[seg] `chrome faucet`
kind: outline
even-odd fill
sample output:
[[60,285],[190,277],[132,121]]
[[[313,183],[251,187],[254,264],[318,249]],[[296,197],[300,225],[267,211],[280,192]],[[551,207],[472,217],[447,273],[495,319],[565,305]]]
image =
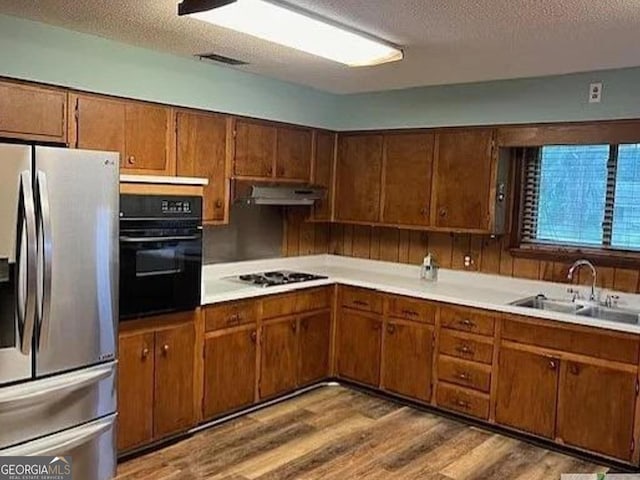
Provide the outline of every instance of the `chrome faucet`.
[[592,284],[591,288],[590,301],[597,301],[596,293],[596,289],[597,273],[595,266],[588,260],[584,259],[580,259],[573,263],[573,265],[569,268],[567,276],[568,280],[573,280],[574,272],[583,266],[587,266],[591,269],[592,279]]

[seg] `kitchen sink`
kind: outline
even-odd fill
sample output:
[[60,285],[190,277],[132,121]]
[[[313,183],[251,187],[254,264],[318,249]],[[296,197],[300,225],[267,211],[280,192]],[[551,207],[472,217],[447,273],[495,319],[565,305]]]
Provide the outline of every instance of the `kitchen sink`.
[[591,318],[628,324],[640,324],[640,311],[627,309],[616,307],[609,307],[602,305],[592,303],[580,302],[575,302],[568,300],[550,299],[541,294],[536,296],[520,299],[510,303],[511,305],[540,310],[545,310]]
[[562,313],[575,314],[585,306],[566,300],[561,300],[549,299],[539,294],[538,296],[521,299],[511,303],[512,305],[541,310],[547,310]]
[[618,308],[610,308],[603,306],[586,306],[577,312],[577,315],[604,320],[630,324],[639,324],[640,312],[636,311]]

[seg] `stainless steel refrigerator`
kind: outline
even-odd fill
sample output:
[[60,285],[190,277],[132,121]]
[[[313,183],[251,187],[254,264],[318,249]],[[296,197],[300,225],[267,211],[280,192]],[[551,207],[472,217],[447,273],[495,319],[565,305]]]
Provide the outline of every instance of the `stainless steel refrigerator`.
[[73,478],[79,480],[107,480],[115,476],[116,358],[118,306],[118,267],[119,155],[114,153],[0,144],[0,456],[32,455],[72,456]]

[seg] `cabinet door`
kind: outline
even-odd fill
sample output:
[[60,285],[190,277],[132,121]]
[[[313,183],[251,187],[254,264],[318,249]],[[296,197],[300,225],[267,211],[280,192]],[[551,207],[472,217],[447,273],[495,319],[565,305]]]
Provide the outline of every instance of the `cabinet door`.
[[227,181],[225,169],[227,146],[227,117],[220,115],[209,115],[187,112],[177,112],[177,172],[179,176],[191,176],[208,178],[209,184],[204,188],[203,211],[203,222],[220,222],[225,220],[225,214],[227,203]]
[[430,221],[430,211],[434,134],[391,134],[385,136],[385,155],[383,179],[383,199],[382,222],[386,223],[406,225],[428,225]]
[[135,102],[126,102],[125,107],[125,158],[121,160],[121,167],[134,173],[165,175],[172,175],[176,173],[170,162],[169,143],[168,135],[172,116],[170,108]]
[[499,360],[497,401],[496,406],[496,422],[538,435],[550,438],[554,437],[559,369],[559,360],[539,354],[521,351],[501,346]]
[[337,169],[336,218],[339,220],[369,222],[379,222],[382,161],[382,151],[383,139],[382,135],[347,135],[340,137]]
[[26,85],[8,82],[0,82],[0,137],[39,141],[44,141],[64,143],[67,141],[66,128],[66,109],[67,95],[65,91],[51,88]]
[[238,120],[236,124],[235,143],[234,176],[241,177],[249,177],[272,178],[274,175],[274,166],[276,143],[276,128],[270,125],[250,122],[242,120]]
[[260,385],[260,397],[265,398],[294,389],[297,384],[297,318],[288,318],[263,325],[262,330],[262,351]]
[[76,139],[76,147],[80,149],[112,151],[120,153],[121,167],[124,160],[125,142],[125,107],[123,102],[96,97],[86,96],[78,96],[77,100]]
[[120,335],[119,341],[118,366],[118,435],[117,446],[119,451],[125,451],[152,441],[153,435],[154,366],[154,334],[152,332],[132,335]]
[[203,409],[205,418],[209,418],[252,404],[255,397],[256,378],[257,332],[253,327],[213,337],[207,338],[205,342],[205,377]]
[[309,183],[311,174],[312,133],[309,129],[304,129],[288,127],[278,127],[277,132],[276,163],[276,177],[281,179],[296,180]]
[[338,321],[337,353],[338,357],[338,372],[340,376],[378,387],[380,378],[381,340],[382,321],[379,316],[355,312],[342,308]]
[[317,313],[307,315],[300,317],[299,344],[299,383],[303,385],[323,379],[329,375],[329,357],[331,322],[331,311]]
[[323,132],[319,131],[316,135],[314,172],[313,179],[313,184],[325,187],[327,190],[327,194],[326,198],[315,202],[314,209],[314,218],[318,220],[329,220],[331,217],[331,202],[333,186],[333,171],[335,147],[335,134],[328,132]]
[[437,134],[437,141],[433,184],[432,225],[443,228],[485,230],[489,229],[490,217],[490,202],[492,186],[492,173],[497,161],[492,156],[493,130],[459,130]]
[[583,448],[627,461],[631,460],[635,403],[636,397],[636,373],[604,366],[572,361],[563,362],[558,403],[558,427],[557,436],[565,443]]
[[432,356],[433,352],[431,328],[419,323],[401,323],[393,321],[389,321],[386,326],[383,347],[383,371],[382,384],[385,389],[393,392],[427,402],[431,399],[432,367]]
[[190,428],[194,422],[193,402],[194,388],[194,355],[195,335],[193,323],[156,332],[155,341],[155,397],[154,420],[154,437],[158,438]]

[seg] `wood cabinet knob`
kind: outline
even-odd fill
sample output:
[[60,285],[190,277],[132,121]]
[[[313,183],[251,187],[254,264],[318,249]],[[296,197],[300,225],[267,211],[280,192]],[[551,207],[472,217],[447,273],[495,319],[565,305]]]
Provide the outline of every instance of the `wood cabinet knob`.
[[165,344],[164,346],[163,344],[162,351],[165,356],[166,355],[168,354],[169,350],[169,345]]
[[255,331],[251,331],[250,336],[251,341],[254,343],[256,343],[257,339],[257,332],[254,330]]
[[550,369],[553,370],[555,370],[557,367],[557,362],[554,360],[550,360],[548,364]]
[[471,379],[471,375],[467,372],[462,372],[458,374],[458,378],[461,380],[466,381],[470,381]]
[[447,209],[445,208],[440,208],[438,213],[440,217],[446,217],[447,213]]
[[135,157],[136,156],[129,156],[127,159],[128,164],[133,165],[134,165],[136,160]]
[[215,208],[219,209],[222,208],[223,204],[224,203],[220,200],[217,200],[215,203]]
[[426,216],[427,214],[427,208],[422,208],[420,209],[420,213],[422,216]]
[[150,353],[148,348],[143,348],[141,355],[142,359],[146,359]]
[[267,172],[269,176],[273,175],[273,167],[269,167],[267,170]]
[[468,319],[462,319],[458,321],[459,325],[466,328],[471,328],[475,327],[475,323],[472,321]]
[[294,319],[292,322],[291,320],[291,328],[294,333],[297,331],[297,323]]
[[473,351],[468,345],[464,344],[459,346],[458,346],[456,350],[461,353],[464,354],[471,354],[475,353]]
[[394,325],[389,324],[387,327],[387,332],[391,335],[393,335],[395,333],[396,329]]
[[455,403],[460,407],[465,409],[469,409],[470,405],[471,404],[467,401],[460,399],[456,399]]
[[577,375],[580,373],[580,369],[579,366],[573,363],[572,362],[569,366],[569,372],[573,375]]

